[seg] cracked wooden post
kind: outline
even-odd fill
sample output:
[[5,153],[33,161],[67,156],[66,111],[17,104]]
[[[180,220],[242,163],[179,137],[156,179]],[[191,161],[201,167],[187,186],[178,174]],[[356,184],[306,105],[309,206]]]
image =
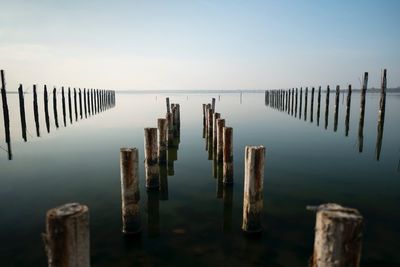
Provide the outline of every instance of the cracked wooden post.
[[257,233],[262,231],[262,218],[261,214],[263,209],[263,188],[264,172],[265,150],[265,146],[246,146],[245,151],[244,191],[243,210],[243,219],[242,230],[248,233]]
[[214,113],[213,116],[213,149],[214,153],[216,153],[217,145],[217,119],[221,118],[220,117],[220,113]]
[[158,136],[158,162],[161,164],[165,164],[167,160],[167,119],[161,118],[159,119],[158,120],[158,128],[157,132]]
[[233,129],[230,127],[223,127],[223,183],[226,184],[233,184]]
[[120,148],[120,162],[121,184],[122,210],[122,232],[125,234],[135,234],[141,232],[140,207],[139,202],[140,198],[139,181],[139,172],[138,168],[139,164],[139,157],[137,148]]
[[317,210],[315,231],[314,250],[312,258],[310,262],[310,267],[356,267],[360,266],[363,218],[358,210],[341,206],[337,204],[328,203],[328,204],[320,205]]
[[146,186],[148,189],[157,188],[159,187],[159,169],[157,157],[158,148],[157,135],[157,128],[144,128],[145,138],[145,170]]
[[223,161],[223,129],[225,126],[225,119],[217,119],[217,134],[216,132],[217,138],[217,148],[216,146],[217,152],[217,161],[218,163],[222,163]]
[[90,242],[89,238],[90,234],[89,227],[89,210],[87,206],[76,203],[70,203],[51,209],[47,212],[46,221],[46,232],[43,237],[47,254],[48,262],[48,267],[86,267],[90,266]]
[[170,101],[168,96],[166,99],[166,101],[167,113],[170,113]]

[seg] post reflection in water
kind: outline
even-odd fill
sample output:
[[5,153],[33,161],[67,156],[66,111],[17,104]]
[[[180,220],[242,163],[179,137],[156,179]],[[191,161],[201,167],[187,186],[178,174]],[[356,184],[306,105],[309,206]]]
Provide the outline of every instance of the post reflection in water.
[[55,124],[56,128],[60,127],[59,126],[58,121],[57,104],[57,92],[55,87],[54,86],[53,93],[53,108]]
[[50,123],[48,107],[48,96],[47,87],[48,86],[44,85],[44,103],[45,119],[47,132],[50,133]]
[[232,228],[233,212],[233,186],[224,186],[223,189],[223,232],[231,232]]
[[150,189],[148,190],[147,191],[147,205],[148,227],[148,236],[154,238],[154,237],[158,237],[160,233],[159,226],[159,190]]
[[350,118],[351,100],[352,88],[350,84],[348,87],[348,90],[346,104],[346,110],[345,127],[345,136],[347,137],[349,134],[349,126]]
[[168,200],[168,175],[167,166],[164,164],[160,164],[159,168],[160,184],[160,200]]
[[27,142],[26,118],[25,114],[24,97],[23,87],[21,83],[18,89],[19,97],[20,114],[21,124],[22,133],[22,137],[25,142]]
[[327,86],[326,99],[325,115],[325,129],[327,129],[328,125],[329,108],[329,102],[330,92],[330,88],[331,87]]
[[34,113],[34,117],[36,128],[37,137],[40,137],[40,131],[39,118],[38,107],[37,96],[36,85],[33,85],[33,101]]

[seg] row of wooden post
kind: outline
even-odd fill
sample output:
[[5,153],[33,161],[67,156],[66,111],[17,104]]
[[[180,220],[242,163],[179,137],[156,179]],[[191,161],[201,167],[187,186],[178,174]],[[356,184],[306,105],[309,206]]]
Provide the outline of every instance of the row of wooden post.
[[[298,112],[301,119],[302,109],[302,88],[300,88],[300,100],[298,97],[298,88],[287,90],[271,90],[265,91],[265,104],[279,110],[295,116],[296,118]],[[379,160],[381,152],[386,103],[387,76],[387,70],[384,68],[381,81],[381,92],[378,115],[378,131],[376,143],[376,159]],[[368,81],[368,72],[364,73],[362,88],[360,92],[360,111],[358,131],[358,149],[360,153],[363,152],[364,128],[365,115],[366,97]],[[350,125],[350,112],[352,93],[352,87],[350,84],[347,90],[345,120],[345,136],[349,136]],[[338,127],[339,113],[340,87],[336,85],[334,108],[334,123],[333,128],[336,133]],[[325,129],[328,129],[328,124],[330,96],[330,86],[327,86],[326,92],[325,111]],[[319,126],[320,121],[321,99],[321,85],[318,89],[317,108],[317,125]],[[312,86],[311,93],[310,122],[312,123],[314,119],[314,96],[315,88]],[[307,121],[307,111],[308,89],[306,87],[304,101],[305,101],[304,114],[304,120]],[[299,109],[297,108],[299,101]]]

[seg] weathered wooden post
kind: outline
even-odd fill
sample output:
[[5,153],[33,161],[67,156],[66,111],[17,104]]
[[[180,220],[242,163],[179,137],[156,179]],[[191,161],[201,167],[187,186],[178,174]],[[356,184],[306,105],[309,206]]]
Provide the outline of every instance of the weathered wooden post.
[[0,70],[1,74],[0,73],[1,78],[1,82],[2,88],[1,86],[2,103],[5,131],[5,138],[7,145],[8,149],[8,159],[12,161],[11,141],[10,127],[9,116],[9,112],[7,99],[6,86],[5,78],[4,74],[4,70]]
[[158,136],[158,160],[159,164],[165,164],[167,160],[167,119],[161,118],[159,119],[158,120],[158,128],[157,132]]
[[157,157],[157,151],[158,153],[157,144],[157,128],[144,128],[145,138],[145,166],[146,186],[148,189],[157,188],[159,187],[159,169]]
[[174,134],[173,123],[173,115],[172,113],[168,113],[166,114],[167,126],[167,143],[168,147],[172,147],[173,145]]
[[334,121],[334,129],[335,133],[337,131],[338,123],[339,104],[340,92],[340,87],[338,84],[336,87],[335,108]]
[[321,97],[321,86],[319,86],[318,93],[318,99],[317,114],[317,126],[319,126],[320,117]]
[[213,116],[213,143],[212,141],[213,145],[213,150],[216,155],[217,149],[217,119],[221,118],[220,117],[220,113],[214,113]]
[[86,92],[86,88],[85,87],[83,92],[84,100],[84,108],[85,118],[87,118],[87,105],[86,96],[87,96]]
[[70,203],[51,209],[47,212],[46,219],[46,232],[43,236],[45,247],[47,253],[48,263],[48,267],[86,267],[90,266],[90,242],[89,238],[90,234],[89,225],[89,210],[87,206],[76,203]]
[[290,88],[287,92],[287,104],[288,102],[287,107],[287,112],[290,116],[291,99],[291,91]]
[[167,113],[168,113],[172,112],[170,110],[170,101],[168,96],[166,99],[166,101]]
[[68,98],[69,114],[70,122],[72,125],[72,106],[71,95],[71,91],[69,86],[68,89]]
[[314,106],[314,97],[315,89],[316,88],[312,87],[311,98],[311,105],[310,110],[311,108],[310,114],[311,119],[310,117],[311,124],[313,122]]
[[88,88],[87,90],[87,103],[88,115],[90,116],[91,115],[90,100],[90,92]]
[[58,120],[57,103],[57,91],[55,87],[53,89],[53,108],[55,123],[57,129],[59,127]]
[[222,163],[223,161],[223,129],[225,126],[225,119],[217,119],[217,125],[216,123],[217,129],[217,134],[216,132],[217,140],[217,148],[216,146],[217,152],[217,161],[218,163]]
[[295,103],[295,117],[297,117],[297,113],[298,109],[297,106],[298,108],[298,88],[296,88],[296,94],[295,98],[296,96]]
[[294,108],[294,88],[292,88],[291,97],[292,98],[291,101],[291,116],[293,116]]
[[215,98],[212,98],[212,107],[211,107],[214,113],[215,111]]
[[330,203],[328,204],[320,205],[317,210],[315,231],[314,250],[312,258],[310,262],[310,267],[331,267],[335,266],[340,267],[356,267],[360,266],[362,238],[362,230],[363,218],[358,210],[341,206],[337,204]]
[[379,109],[378,116],[378,128],[376,147],[376,160],[379,161],[381,152],[383,135],[384,125],[385,116],[386,100],[386,93],[387,81],[386,77],[387,73],[386,69],[384,69],[382,77],[381,86],[381,92]]
[[302,115],[302,86],[300,89],[300,98],[299,113],[299,119],[301,119]]
[[208,144],[207,149],[209,151],[211,150],[212,152],[213,137],[212,139],[213,131],[213,109],[208,109],[208,114],[207,123],[208,123],[207,130],[207,140]]
[[349,124],[350,116],[351,100],[352,88],[350,84],[348,87],[348,91],[346,105],[346,110],[345,127],[345,136],[348,136],[349,132]]
[[223,183],[226,184],[233,184],[233,131],[232,127],[223,127]]
[[358,135],[359,143],[359,152],[361,153],[363,150],[363,130],[364,126],[365,108],[365,100],[367,88],[368,80],[368,72],[365,72],[364,75],[363,84],[361,92],[360,114],[359,125]]
[[63,117],[64,127],[66,127],[66,109],[65,100],[64,87],[62,87],[62,103]]
[[84,118],[83,117],[82,102],[82,93],[80,87],[79,90],[79,99],[80,113],[80,119]]
[[18,88],[19,98],[20,113],[21,123],[22,135],[23,139],[26,143],[27,140],[26,127],[26,118],[25,113],[24,98],[23,87],[21,83]]
[[307,113],[308,97],[308,87],[306,87],[305,92],[305,102],[304,117],[305,122],[307,119]]
[[78,112],[77,101],[77,97],[76,88],[74,88],[74,102],[75,114],[75,118],[77,122],[78,119]]
[[40,137],[40,129],[39,120],[38,105],[37,96],[36,85],[33,85],[33,100],[34,112],[34,116],[36,128],[37,137]]
[[261,214],[263,209],[263,188],[264,172],[265,150],[265,146],[246,146],[245,151],[244,191],[243,208],[243,219],[242,230],[248,233],[256,233],[262,231],[262,218]]
[[330,92],[330,88],[331,87],[327,86],[326,99],[325,117],[325,129],[327,129],[328,125],[329,108],[329,104]]
[[45,117],[45,121],[48,134],[49,132],[50,134],[50,123],[48,107],[48,96],[47,87],[48,86],[44,85],[44,103]]
[[125,234],[135,234],[140,232],[141,230],[140,207],[139,203],[140,199],[139,178],[139,172],[138,168],[139,164],[139,157],[137,148],[120,148],[120,162],[121,184],[122,208],[122,232]]

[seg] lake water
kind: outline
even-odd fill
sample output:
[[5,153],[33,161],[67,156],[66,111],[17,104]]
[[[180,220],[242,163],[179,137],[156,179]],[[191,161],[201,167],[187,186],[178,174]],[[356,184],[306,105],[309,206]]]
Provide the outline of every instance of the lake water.
[[[376,154],[378,136],[377,123],[379,94],[367,93],[366,110],[361,153],[360,154],[359,127],[360,94],[353,93],[348,136],[345,136],[345,95],[341,94],[337,130],[334,130],[334,108],[335,94],[331,93],[327,128],[325,130],[325,93],[322,94],[320,122],[317,126],[317,106],[314,102],[313,122],[310,121],[310,94],[307,118],[292,115],[265,105],[264,93],[186,94],[116,94],[116,106],[98,114],[76,121],[73,112],[72,125],[67,111],[66,128],[63,123],[61,102],[58,94],[58,127],[56,129],[51,96],[49,98],[50,126],[47,132],[43,104],[43,93],[38,93],[40,137],[37,137],[33,112],[32,94],[25,94],[27,125],[27,143],[22,138],[18,94],[8,94],[10,121],[12,161],[8,156],[4,133],[3,112],[0,119],[0,138],[1,142],[0,161],[0,258],[1,266],[47,266],[41,234],[45,229],[45,213],[49,209],[71,201],[88,205],[90,210],[91,252],[91,266],[306,266],[312,253],[314,237],[315,213],[307,210],[305,206],[333,202],[358,209],[364,217],[362,256],[361,266],[400,266],[400,161],[400,94],[387,94],[385,122],[379,161]],[[168,188],[161,194],[146,191],[144,177],[144,127],[156,127],[157,119],[166,116],[165,96],[170,96],[171,103],[180,103],[181,127],[179,148],[174,152],[173,174],[167,177]],[[241,228],[242,218],[244,151],[245,145],[263,145],[267,148],[264,182],[263,234],[258,238],[250,238],[243,234]],[[216,98],[216,109],[233,129],[234,153],[234,186],[225,188],[214,178],[212,160],[208,160],[202,126],[202,104],[211,102],[212,97]],[[142,233],[138,238],[124,238],[121,231],[119,147],[139,147]]]

